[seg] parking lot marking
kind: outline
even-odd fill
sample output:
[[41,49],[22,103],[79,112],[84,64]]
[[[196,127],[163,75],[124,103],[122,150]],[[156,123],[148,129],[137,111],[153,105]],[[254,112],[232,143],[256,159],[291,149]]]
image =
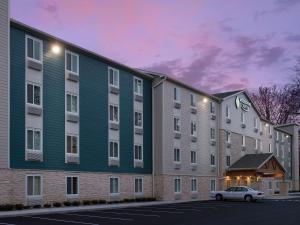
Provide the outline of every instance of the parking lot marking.
[[139,216],[154,217],[160,217],[159,215],[149,214],[135,213],[118,212],[107,212],[103,211],[102,213],[117,214],[122,215],[126,215]]
[[14,224],[4,223],[0,223],[0,225],[16,225]]
[[138,211],[143,212],[149,212],[158,213],[162,213],[177,214],[182,214],[185,212],[180,212],[176,211],[176,212],[173,211],[159,210],[143,209],[118,209],[120,210],[124,210],[129,211],[127,210],[133,211],[140,212]]
[[114,220],[130,221],[134,220],[133,219],[129,218],[119,218],[115,217],[101,216],[89,215],[83,214],[79,214],[69,213],[66,215],[71,215],[81,217],[97,218],[107,219]]
[[163,210],[164,209],[176,210],[180,210],[184,211],[182,210],[187,211],[195,211],[202,212],[202,210],[194,209],[180,208],[168,207],[164,206],[164,208],[160,207],[162,208],[158,207],[146,207],[149,208],[158,209],[158,210],[162,209]]
[[[206,208],[217,209],[217,207],[209,206],[203,206],[199,205],[195,206],[182,205],[178,205],[177,208],[190,209],[195,209]],[[171,207],[173,207],[172,205]]]
[[24,216],[22,217],[29,218],[44,220],[53,221],[67,223],[83,224],[90,225],[99,225],[99,224],[84,222],[75,221],[65,220],[60,219],[48,218],[44,217],[32,216]]

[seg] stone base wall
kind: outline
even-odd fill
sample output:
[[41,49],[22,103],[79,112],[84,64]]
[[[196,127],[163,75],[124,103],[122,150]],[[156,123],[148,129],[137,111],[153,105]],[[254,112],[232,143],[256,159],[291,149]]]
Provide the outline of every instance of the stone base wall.
[[[216,182],[216,188],[218,188],[218,179],[215,177],[192,176],[184,175],[156,175],[154,179],[155,183],[155,197],[160,200],[167,201],[186,200],[184,201],[201,200],[205,200],[210,199],[210,181],[215,178]],[[176,178],[181,178],[181,194],[175,194],[174,180]],[[192,177],[197,179],[197,192],[191,192],[191,181]]]
[[[28,204],[33,200],[26,199],[26,175],[42,175],[42,198],[39,204],[58,202],[70,200],[66,194],[66,176],[79,176],[79,193],[78,198],[72,200],[83,200],[104,199],[108,201],[113,200],[120,200],[126,198],[135,198],[134,187],[134,178],[143,178],[143,196],[139,195],[138,197],[152,197],[152,175],[144,174],[127,174],[101,173],[79,172],[56,171],[34,170],[24,170],[4,169],[0,169],[0,204],[19,204],[17,203]],[[120,195],[112,197],[109,193],[109,176],[119,177],[119,181]]]

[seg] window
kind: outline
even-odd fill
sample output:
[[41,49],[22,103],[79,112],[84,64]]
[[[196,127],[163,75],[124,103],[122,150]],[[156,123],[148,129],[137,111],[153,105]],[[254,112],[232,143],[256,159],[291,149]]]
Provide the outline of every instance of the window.
[[211,114],[215,114],[216,113],[215,108],[215,102],[210,102],[210,110]]
[[174,192],[176,193],[180,193],[181,191],[181,182],[180,178],[176,178],[175,180],[174,178]]
[[110,177],[110,194],[119,194],[119,178],[115,177]]
[[245,113],[243,112],[241,112],[241,123],[244,124],[245,124]]
[[276,131],[276,139],[278,142],[279,138],[279,133],[280,132]]
[[143,149],[141,145],[135,145],[134,148],[134,160],[137,160],[142,161],[143,159]]
[[38,61],[42,61],[42,41],[31,37],[27,37],[27,57]]
[[215,166],[215,155],[213,154],[210,155],[210,160],[211,166]]
[[174,131],[179,132],[180,132],[180,119],[178,117],[174,117]]
[[196,192],[197,190],[197,179],[196,178],[192,178],[191,181],[191,192]]
[[197,136],[196,126],[196,122],[192,121],[191,124],[191,135],[193,136]]
[[272,135],[272,127],[273,126],[269,125],[269,134]]
[[269,144],[269,153],[273,152],[272,151],[272,146],[270,142]]
[[79,178],[74,176],[75,177],[72,176],[68,177],[67,178],[67,195],[78,195],[79,193]]
[[226,106],[225,113],[226,118],[230,118],[230,108],[227,104]]
[[134,189],[136,194],[140,193],[139,194],[143,193],[143,179],[141,178],[135,178],[134,183],[134,185],[135,189]]
[[141,79],[135,78],[134,78],[134,93],[139,95],[143,95],[143,90],[142,85],[143,87],[143,81]]
[[42,134],[41,130],[37,129],[35,129],[27,128],[26,132],[27,138],[27,150],[31,150],[40,151],[42,150]]
[[134,125],[137,127],[142,127],[143,125],[143,116],[142,112],[135,112]]
[[228,130],[226,133],[226,142],[229,143],[231,142],[231,134]]
[[258,127],[258,120],[255,116],[254,121],[254,128],[257,129]]
[[110,86],[113,86],[118,88],[119,86],[119,70],[114,69],[110,67],[108,68],[109,74],[109,82]]
[[215,129],[213,128],[211,128],[211,140],[215,140]]
[[258,139],[255,139],[255,149],[258,149]]
[[78,137],[76,136],[71,135],[67,135],[67,153],[72,154],[78,154]]
[[196,151],[191,151],[191,162],[192,164],[196,164]]
[[216,180],[211,180],[210,185],[210,187],[211,191],[215,191],[216,189]]
[[174,88],[174,101],[179,102],[180,102],[180,92],[179,88],[175,87]]
[[227,155],[226,158],[226,165],[228,168],[231,164],[231,156]]
[[27,86],[27,103],[39,106],[41,105],[41,87],[37,85],[31,84],[28,83]]
[[110,141],[109,144],[109,157],[112,158],[119,158],[119,143],[116,141]]
[[66,70],[70,71],[76,74],[80,73],[79,72],[79,56],[76,54],[68,51],[67,50],[65,54],[66,60]]
[[242,135],[242,146],[245,146],[245,137],[246,136]]
[[119,107],[115,105],[110,105],[110,109],[109,118],[110,122],[119,123]]
[[176,148],[174,148],[174,162],[180,162],[180,149]]
[[67,110],[67,112],[73,113],[77,114],[78,112],[78,99],[77,95],[70,94],[66,94]]
[[195,94],[192,94],[191,92],[190,97],[190,99],[191,103],[190,101],[191,107],[196,107],[196,98]]
[[41,183],[42,179],[41,176],[37,175],[29,175],[26,177],[27,187],[27,196],[30,197],[40,197],[42,195],[41,190]]

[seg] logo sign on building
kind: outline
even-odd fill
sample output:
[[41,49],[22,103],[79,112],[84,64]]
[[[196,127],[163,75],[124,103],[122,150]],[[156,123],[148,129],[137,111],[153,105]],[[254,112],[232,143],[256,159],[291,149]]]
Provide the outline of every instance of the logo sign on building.
[[237,109],[240,108],[244,111],[248,112],[249,111],[251,107],[251,103],[244,99],[240,98],[237,96],[235,100],[235,104]]

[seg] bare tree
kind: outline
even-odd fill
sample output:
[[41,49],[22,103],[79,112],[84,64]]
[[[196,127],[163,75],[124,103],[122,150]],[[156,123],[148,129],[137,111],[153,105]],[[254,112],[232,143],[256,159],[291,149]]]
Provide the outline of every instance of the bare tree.
[[268,120],[269,120],[275,124],[279,124],[292,123],[299,122],[300,118],[300,59],[296,67],[293,69],[294,73],[294,77],[290,83],[279,89],[276,85],[271,87],[259,87],[258,91],[250,94],[259,112]]

